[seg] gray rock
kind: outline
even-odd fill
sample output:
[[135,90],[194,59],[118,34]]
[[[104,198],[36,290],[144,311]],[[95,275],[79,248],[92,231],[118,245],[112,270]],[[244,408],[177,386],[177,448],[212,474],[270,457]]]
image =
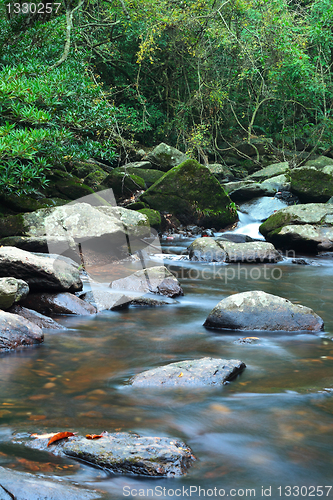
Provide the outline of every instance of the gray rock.
[[264,196],[266,194],[265,189],[261,187],[261,184],[253,181],[244,180],[244,181],[231,182],[223,184],[224,188],[229,195],[232,200],[236,202],[241,201],[249,200],[260,196]]
[[222,385],[236,377],[238,374],[242,372],[246,365],[241,361],[232,359],[230,360],[207,357],[195,360],[187,360],[170,364],[146,371],[137,375],[132,379],[131,384],[137,387],[190,387],[213,386],[218,386]]
[[91,465],[101,467],[106,470],[121,474],[163,477],[172,477],[184,475],[195,459],[189,447],[184,443],[175,439],[160,437],[147,437],[134,433],[119,432],[110,434],[105,433],[101,439],[92,440],[78,436],[74,436],[47,446],[48,439],[42,438],[35,438],[15,439],[14,443],[22,443],[31,448],[50,452],[56,455],[65,456],[80,460]]
[[148,169],[154,169],[154,167],[151,162],[147,161],[139,161],[135,162],[132,162],[122,165],[122,168],[131,168]]
[[34,212],[0,218],[0,243],[7,245],[12,242],[22,247],[38,251],[48,251],[51,247],[51,252],[60,254],[69,248],[75,249],[78,242],[82,244],[87,241],[95,240],[95,247],[103,243],[113,247],[126,241],[126,235],[149,236],[149,223],[146,216],[137,212],[123,208],[108,205],[102,206],[92,206],[88,203],[72,203],[63,206],[38,210]]
[[289,332],[302,331],[311,331],[318,332],[323,330],[324,324],[322,319],[311,309],[302,305],[294,304],[286,299],[260,291],[250,291],[233,295],[221,300],[208,316],[204,324],[208,328],[228,330],[241,330],[254,331],[258,330],[267,331],[285,331]]
[[100,290],[95,290],[86,292],[80,295],[81,299],[96,307],[97,311],[110,310],[119,310],[131,306],[147,306],[152,307],[168,305],[177,303],[178,302],[167,297],[162,298],[149,293],[142,296],[140,293],[117,292],[110,289],[110,291]]
[[96,308],[70,293],[63,293],[53,294],[44,292],[46,293],[35,293],[29,294],[27,298],[21,301],[21,305],[27,308],[32,309],[42,314],[49,315],[65,314],[82,315],[96,314]]
[[268,166],[248,176],[247,179],[258,181],[260,182],[265,180],[271,178],[284,174],[288,171],[289,167],[289,166],[288,162],[283,162],[279,163],[275,163]]
[[333,159],[325,156],[320,156],[315,159],[309,160],[305,163],[305,166],[309,166],[314,167],[317,169],[321,169],[327,166],[328,165],[333,165]]
[[277,262],[283,259],[277,251],[272,244],[266,242],[254,241],[243,243],[236,243],[229,241],[227,241],[223,238],[215,239],[207,237],[203,238],[197,238],[188,248],[190,260],[194,261],[215,262],[242,262],[246,263],[263,262]]
[[42,478],[33,474],[11,470],[0,467],[0,500],[89,500],[102,498],[101,493],[94,490],[89,490],[77,487],[68,482],[58,481],[53,478]]
[[183,295],[183,291],[176,277],[164,266],[157,266],[153,267],[142,269],[125,278],[113,281],[109,286],[114,290],[120,290],[128,292],[139,292],[146,293],[150,292],[173,297]]
[[227,257],[225,250],[221,246],[218,241],[213,238],[209,237],[202,237],[194,240],[188,248],[189,257],[191,261],[208,262],[225,262]]
[[175,148],[167,145],[166,143],[161,143],[156,147],[149,153],[145,156],[144,160],[148,161],[156,167],[157,169],[165,172],[187,160],[188,158],[185,154]]
[[314,252],[321,250],[333,248],[333,204],[316,204],[293,205],[278,211],[270,216],[259,228],[260,232],[265,236],[267,240],[280,247],[287,248],[299,249],[303,251]]
[[38,256],[20,249],[13,247],[0,247],[0,275],[18,278],[21,278],[28,283],[29,287],[32,291],[37,290],[68,291],[77,291],[82,289],[82,283],[80,278],[78,269],[60,259],[52,259]]
[[10,277],[6,278],[0,278],[0,309],[9,309],[12,305],[28,295],[29,291],[29,285],[25,281],[15,278]]
[[289,179],[286,175],[283,174],[281,175],[270,178],[266,180],[261,183],[261,188],[265,191],[266,195],[274,195],[276,192],[281,191],[289,191],[291,188],[291,183]]
[[0,350],[9,350],[41,343],[43,342],[44,338],[42,330],[36,325],[18,315],[3,311],[0,310]]
[[26,319],[40,328],[49,329],[67,329],[52,319],[31,309],[26,308],[16,304],[11,307],[9,311],[11,313],[16,314]]
[[271,243],[259,241],[248,242],[244,243],[237,243],[221,241],[217,241],[226,254],[226,262],[231,263],[235,263],[240,262],[244,263],[267,262],[278,262],[282,260],[282,258],[280,254]]

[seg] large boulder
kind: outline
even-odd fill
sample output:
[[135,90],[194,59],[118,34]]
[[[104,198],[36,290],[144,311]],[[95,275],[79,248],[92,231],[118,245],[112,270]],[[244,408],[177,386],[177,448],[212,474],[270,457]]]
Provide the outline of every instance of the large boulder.
[[131,174],[117,168],[115,168],[103,181],[104,185],[110,188],[112,188],[114,193],[117,198],[129,197],[130,196],[137,191],[145,189],[146,187],[145,181],[138,174]]
[[294,304],[288,300],[262,291],[249,291],[236,294],[221,300],[209,314],[204,324],[207,328],[228,330],[267,331],[286,331],[290,332],[305,331],[320,332],[324,326],[323,320],[312,309],[298,304]]
[[11,277],[5,278],[0,278],[0,309],[7,309],[11,307],[14,303],[19,301],[23,298],[27,296],[29,292],[29,285],[25,281]]
[[164,266],[156,266],[147,268],[137,271],[129,276],[121,279],[115,280],[109,286],[114,290],[121,290],[127,292],[139,292],[144,294],[149,292],[164,295],[171,297],[175,297],[183,294],[183,291],[176,277]]
[[200,165],[196,160],[187,160],[169,171],[158,181],[145,192],[141,197],[144,202],[148,203],[151,208],[161,211],[166,211],[172,214],[186,225],[191,223],[198,224],[205,227],[213,227],[222,228],[237,221],[237,213],[231,204],[231,200],[217,180],[207,167]]
[[250,156],[254,156],[259,157],[259,155],[263,155],[271,152],[272,150],[273,140],[270,138],[252,138],[247,141],[240,142],[235,145],[235,151],[232,153],[238,156],[243,157],[243,155]]
[[0,467],[0,499],[4,500],[91,500],[101,498],[101,492],[94,490],[90,490],[76,486],[66,480],[65,483],[61,478],[39,477],[38,475]]
[[333,248],[333,205],[329,204],[314,204],[295,205],[287,207],[278,211],[270,216],[259,228],[260,232],[270,241],[275,245],[281,248],[300,250],[310,252],[314,252],[322,250],[328,250]]
[[291,182],[290,187],[291,191],[297,195],[303,202],[327,202],[332,195],[333,197],[333,165],[331,166],[326,166],[320,170],[314,167],[309,166],[292,169],[290,172],[290,180]]
[[229,360],[214,358],[202,358],[195,360],[189,360],[173,363],[146,371],[137,375],[132,379],[131,384],[137,387],[185,387],[220,386],[233,379],[242,372],[246,365],[242,361],[233,359]]
[[62,314],[85,315],[96,314],[96,308],[90,304],[82,300],[78,297],[70,293],[60,293],[56,294],[46,293],[32,293],[25,299],[20,302],[25,307],[46,315],[55,315]]
[[240,243],[236,243],[222,239],[215,240],[212,238],[204,237],[202,238],[197,238],[188,248],[190,260],[195,261],[236,263],[240,262],[244,263],[267,262],[277,262],[283,259],[271,243],[259,241]]
[[260,183],[252,180],[244,180],[242,181],[238,181],[230,182],[223,184],[224,189],[229,195],[231,199],[235,202],[250,200],[257,197],[266,195],[266,191],[262,188]]
[[125,173],[138,176],[143,179],[147,187],[149,187],[152,185],[160,178],[165,174],[162,171],[150,168],[146,169],[144,168],[140,168],[136,166],[132,166],[125,165],[127,166],[119,167],[115,168],[113,172],[117,171],[122,172],[123,176]]
[[50,247],[60,250],[55,253],[61,253],[64,248],[75,248],[78,243],[93,240],[95,246],[107,244],[113,247],[126,242],[126,235],[139,234],[143,236],[149,235],[149,222],[145,215],[120,207],[107,205],[93,206],[89,203],[88,202],[72,203],[51,209],[42,209],[35,212],[0,218],[0,244],[17,246],[26,250],[43,252],[47,252]]
[[32,291],[40,290],[67,291],[74,292],[82,289],[82,284],[77,267],[68,263],[61,259],[42,257],[14,247],[0,247],[0,276],[9,277],[21,278],[28,283],[29,287]]
[[183,442],[176,439],[161,437],[140,436],[139,434],[122,432],[111,433],[103,432],[99,439],[88,439],[82,436],[73,436],[68,439],[55,442],[48,447],[49,437],[39,436],[14,440],[15,443],[24,443],[27,447],[61,456],[67,456],[85,463],[114,473],[121,474],[160,477],[172,477],[184,475],[195,459],[190,448]]
[[150,162],[156,169],[166,172],[172,168],[179,165],[188,159],[186,155],[177,149],[168,145],[164,143],[160,143],[160,144],[144,157],[144,159]]
[[44,338],[41,328],[27,320],[15,314],[3,311],[0,310],[0,352],[3,350],[9,350],[24,347],[43,342]]

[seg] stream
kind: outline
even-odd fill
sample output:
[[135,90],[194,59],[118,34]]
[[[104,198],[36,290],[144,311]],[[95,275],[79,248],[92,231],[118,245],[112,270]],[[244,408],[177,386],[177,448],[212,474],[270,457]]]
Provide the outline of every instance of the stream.
[[[180,497],[202,498],[198,488],[206,489],[206,496],[244,498],[269,496],[274,499],[292,497],[333,497],[333,447],[333,258],[306,256],[313,265],[295,265],[289,257],[277,264],[211,264],[191,262],[182,253],[193,240],[175,235],[172,239],[161,240],[165,263],[179,279],[185,294],[175,304],[157,308],[135,307],[118,311],[105,311],[93,317],[62,317],[57,319],[67,329],[45,332],[44,345],[0,355],[0,465],[46,477],[56,477],[101,491],[101,498],[115,500],[127,497],[163,498]],[[44,433],[64,430],[76,431],[80,434],[120,431],[135,431],[144,435],[176,437],[188,443],[197,459],[185,477],[171,479],[151,479],[142,477],[114,475],[75,461],[9,445],[9,436],[14,432]],[[202,326],[209,312],[221,300],[229,295],[250,290],[262,290],[310,307],[325,320],[325,331],[320,334],[276,334],[252,332],[209,331]],[[236,380],[220,388],[158,390],[133,388],[126,383],[135,373],[173,362],[207,356],[244,360],[247,367]],[[241,207],[240,222],[234,232],[262,238],[258,231],[260,221],[285,204],[267,197]],[[252,343],[238,342],[243,337],[257,337]]]

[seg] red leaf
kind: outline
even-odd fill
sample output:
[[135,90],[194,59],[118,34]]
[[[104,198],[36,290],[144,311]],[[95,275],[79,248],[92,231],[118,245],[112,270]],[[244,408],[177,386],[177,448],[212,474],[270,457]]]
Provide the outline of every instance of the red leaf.
[[98,439],[103,437],[103,434],[98,435],[96,434],[87,434],[86,437],[88,439]]
[[47,446],[48,446],[53,443],[62,439],[67,438],[71,436],[74,436],[75,434],[71,432],[67,432],[67,431],[65,432],[61,432],[56,434],[52,437],[49,440]]

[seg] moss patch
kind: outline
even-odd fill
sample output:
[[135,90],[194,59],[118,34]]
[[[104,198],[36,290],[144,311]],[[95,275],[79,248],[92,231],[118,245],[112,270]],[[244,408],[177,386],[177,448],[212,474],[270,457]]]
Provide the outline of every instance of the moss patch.
[[158,231],[161,227],[161,217],[159,212],[155,210],[151,209],[144,208],[137,211],[147,216],[149,221],[150,226]]
[[305,201],[324,202],[328,201],[331,196],[333,196],[333,176],[320,170],[309,167],[303,167],[298,169],[294,169],[290,171],[291,185],[291,191],[301,198],[301,200]]

